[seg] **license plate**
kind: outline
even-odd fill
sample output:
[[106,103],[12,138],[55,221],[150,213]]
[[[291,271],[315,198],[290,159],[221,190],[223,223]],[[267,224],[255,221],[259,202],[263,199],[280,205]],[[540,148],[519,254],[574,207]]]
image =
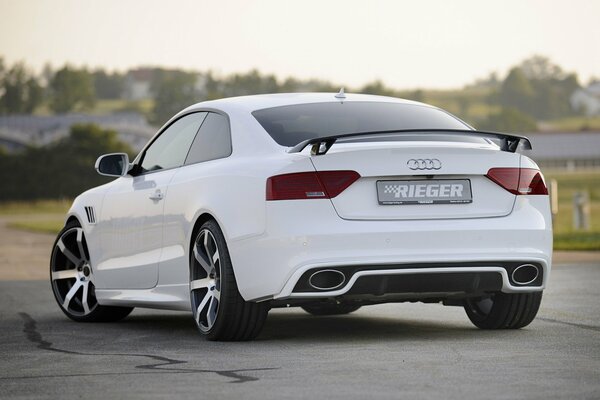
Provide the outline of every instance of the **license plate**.
[[379,204],[384,205],[434,204],[463,204],[472,202],[472,196],[470,180],[467,179],[463,180],[413,180],[391,181],[377,181],[377,192]]

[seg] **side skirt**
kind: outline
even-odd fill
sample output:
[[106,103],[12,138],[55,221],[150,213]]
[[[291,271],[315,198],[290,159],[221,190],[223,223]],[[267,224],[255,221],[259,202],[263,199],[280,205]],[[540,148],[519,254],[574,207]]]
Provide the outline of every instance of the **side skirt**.
[[100,289],[96,290],[96,296],[99,304],[103,305],[136,307],[182,311],[191,311],[189,288],[189,284],[183,284],[179,285],[165,285],[159,286],[149,289]]

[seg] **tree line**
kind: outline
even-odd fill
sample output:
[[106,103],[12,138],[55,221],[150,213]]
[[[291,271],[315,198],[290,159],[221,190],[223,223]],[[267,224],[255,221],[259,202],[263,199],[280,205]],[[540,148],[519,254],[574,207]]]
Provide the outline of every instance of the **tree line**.
[[49,110],[57,114],[75,111],[83,111],[91,109],[95,105],[96,99],[115,99],[121,97],[125,82],[123,74],[115,73],[110,74],[101,69],[93,71],[83,68],[77,68],[66,65],[55,71],[47,66],[41,75],[36,74],[22,62],[18,62],[8,67],[0,57],[0,114],[30,114],[44,104],[48,106]]
[[[537,121],[578,115],[570,106],[569,97],[580,85],[576,74],[565,71],[545,57],[533,56],[510,69],[505,78],[500,80],[495,73],[488,78],[451,93],[452,100],[458,105],[455,113],[482,128],[502,130],[535,130]],[[55,70],[47,66],[41,74],[34,73],[21,61],[8,67],[0,57],[0,114],[29,114],[43,106],[54,113],[92,110],[97,100],[111,100],[124,99],[128,79],[131,72],[109,72],[103,69],[93,70],[66,65]],[[256,70],[224,76],[217,76],[211,72],[172,70],[161,68],[146,68],[151,77],[150,94],[154,106],[146,115],[153,124],[160,125],[178,111],[191,104],[204,100],[251,94],[311,91],[336,92],[342,85],[316,79],[302,80],[293,78],[279,79],[271,74],[262,74]],[[387,86],[381,81],[375,81],[354,89],[346,87],[348,91],[399,97],[436,104],[436,99],[430,99],[424,90],[399,90]],[[468,111],[474,101],[473,92],[483,88],[485,97],[478,99],[495,111],[488,114],[486,119],[471,120]]]
[[[98,155],[114,152],[126,152],[133,158],[133,150],[118,139],[117,132],[92,125],[76,125],[71,128],[68,136],[42,147],[28,147],[18,152],[9,153],[0,148],[0,180],[3,184],[0,193],[0,201],[73,197],[89,188],[108,182],[110,178],[100,176],[92,169]],[[533,57],[512,68],[503,80],[493,74],[451,95],[458,108],[454,111],[460,116],[466,114],[473,101],[473,93],[484,93],[476,100],[485,102],[497,110],[476,124],[477,128],[510,131],[534,131],[537,120],[573,115],[568,103],[569,96],[579,85],[576,74],[566,72],[544,57]],[[7,66],[0,61],[0,114],[29,114],[43,105],[56,113],[90,109],[98,99],[122,99],[127,74],[66,66],[54,71],[47,68],[41,75],[35,75],[23,62]],[[262,74],[257,71],[218,77],[211,73],[201,73],[156,68],[151,70],[151,93],[155,104],[150,116],[156,124],[160,124],[184,107],[202,100],[249,94],[286,92],[317,91],[336,92],[340,86],[321,80],[300,80],[292,78],[278,80],[275,76]],[[391,88],[376,80],[354,91],[399,97],[430,102],[427,92],[422,90],[402,91]]]
[[29,147],[20,152],[12,153],[6,153],[0,147],[0,179],[2,186],[0,193],[0,201],[25,200],[60,198],[72,198],[90,188],[109,182],[112,179],[95,173],[94,166],[97,157],[103,154],[117,152],[126,152],[133,159],[133,150],[126,144],[120,141],[116,131],[104,129],[92,124],[72,125],[68,136],[42,147]]

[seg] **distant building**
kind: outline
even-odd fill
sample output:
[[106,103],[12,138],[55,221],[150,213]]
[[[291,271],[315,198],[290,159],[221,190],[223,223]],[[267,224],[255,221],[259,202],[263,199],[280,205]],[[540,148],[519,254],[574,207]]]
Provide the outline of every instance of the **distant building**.
[[600,115],[600,81],[593,82],[585,88],[578,89],[571,95],[570,102],[571,106],[574,110],[582,112],[589,116],[593,116]]
[[129,70],[125,79],[125,84],[124,95],[127,100],[134,101],[151,98],[151,86],[153,77],[155,72],[155,68],[138,68],[140,69]]
[[[125,82],[124,97],[130,101],[134,101],[148,99],[152,98],[152,83],[156,74],[160,72],[168,74],[169,73],[178,72],[175,70],[170,70],[155,68],[138,68],[127,72]],[[206,90],[206,76],[200,73],[197,73],[194,89],[199,99],[205,98]]]
[[118,134],[120,139],[128,144],[135,150],[140,150],[158,129],[148,124],[144,116],[134,112],[105,115],[71,114],[48,116],[21,115],[15,116],[0,116],[0,145],[10,151],[14,151],[29,145],[40,146],[44,145],[68,135],[71,126],[75,124],[82,124],[91,123],[96,124],[106,129],[114,129]]
[[531,158],[539,164],[542,169],[557,169],[570,171],[586,169],[600,169],[600,132],[576,132],[554,133],[537,133],[525,134],[531,140],[533,149],[530,151],[522,151],[523,154]]

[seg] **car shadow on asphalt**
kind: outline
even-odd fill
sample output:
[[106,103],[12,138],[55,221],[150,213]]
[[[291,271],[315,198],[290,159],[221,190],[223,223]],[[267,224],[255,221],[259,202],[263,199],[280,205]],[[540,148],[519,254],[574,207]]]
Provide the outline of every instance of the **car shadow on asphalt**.
[[417,320],[400,317],[396,318],[388,318],[359,314],[355,314],[339,316],[318,316],[295,314],[277,314],[270,315],[266,325],[258,340],[274,341],[281,340],[305,341],[326,343],[353,342],[359,341],[366,342],[424,339],[443,338],[441,337],[457,339],[472,337],[477,334],[478,330],[465,325],[454,324],[443,321]]
[[[374,342],[384,340],[389,341],[449,339],[456,340],[471,340],[475,338],[527,334],[528,329],[509,331],[483,331],[471,326],[466,316],[464,324],[453,320],[435,320],[407,318],[400,316],[396,318],[382,317],[361,313],[339,316],[313,316],[308,314],[295,312],[277,312],[269,314],[264,329],[255,341],[262,342],[282,341],[323,343],[340,342]],[[126,319],[111,326],[111,330],[134,333],[151,332],[159,336],[167,334],[172,337],[177,336],[179,340],[198,339],[199,335],[192,319],[187,313],[165,314],[134,314]]]

